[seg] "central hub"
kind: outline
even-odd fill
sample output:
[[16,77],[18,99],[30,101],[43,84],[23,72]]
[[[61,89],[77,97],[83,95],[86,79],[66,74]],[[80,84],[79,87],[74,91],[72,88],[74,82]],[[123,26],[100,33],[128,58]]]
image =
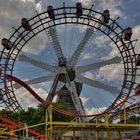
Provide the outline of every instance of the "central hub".
[[58,64],[61,68],[62,66],[66,67],[66,58],[60,58],[59,60],[59,64]]
[[[75,77],[75,70],[71,67],[67,67],[67,62],[65,58],[61,58],[59,61],[59,67],[65,67],[66,71],[66,73],[60,73],[59,76],[59,80],[64,83],[67,83],[69,81],[67,80],[74,81]],[[66,77],[67,75],[67,79]]]

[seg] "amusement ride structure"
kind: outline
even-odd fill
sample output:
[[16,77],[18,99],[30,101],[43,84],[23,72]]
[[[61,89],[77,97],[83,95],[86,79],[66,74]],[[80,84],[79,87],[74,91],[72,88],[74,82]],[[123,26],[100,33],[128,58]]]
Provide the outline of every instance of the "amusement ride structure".
[[[23,87],[28,90],[27,97],[30,93],[40,102],[49,105],[53,102],[60,102],[66,105],[69,111],[67,112],[54,107],[54,110],[65,115],[73,116],[78,118],[81,123],[87,121],[86,117],[92,117],[92,120],[107,113],[113,120],[118,116],[115,114],[121,114],[126,107],[126,114],[134,107],[139,115],[139,101],[135,97],[140,94],[139,76],[140,70],[140,55],[135,52],[135,46],[136,40],[132,40],[132,28],[129,27],[124,29],[118,24],[119,18],[113,19],[111,18],[111,14],[109,10],[105,10],[101,12],[96,11],[93,5],[89,8],[83,7],[81,3],[77,2],[75,6],[72,7],[66,6],[64,2],[62,7],[56,8],[51,5],[48,6],[46,11],[39,13],[36,10],[36,15],[29,19],[25,17],[21,19],[21,26],[17,28],[13,27],[14,32],[9,39],[5,38],[2,39],[3,50],[1,51],[0,58],[0,105],[16,112],[17,111],[21,110],[26,106],[22,104],[21,100],[30,100],[30,98],[23,99],[22,93],[18,93]],[[42,89],[46,89],[49,91],[45,95],[40,93],[35,92],[37,88],[41,87],[43,85]],[[39,46],[35,46],[39,44],[31,44],[36,40],[42,42]],[[112,79],[111,74],[116,71],[118,71],[115,75],[116,79]],[[105,75],[100,74],[103,71]],[[110,55],[113,50],[114,54]]]

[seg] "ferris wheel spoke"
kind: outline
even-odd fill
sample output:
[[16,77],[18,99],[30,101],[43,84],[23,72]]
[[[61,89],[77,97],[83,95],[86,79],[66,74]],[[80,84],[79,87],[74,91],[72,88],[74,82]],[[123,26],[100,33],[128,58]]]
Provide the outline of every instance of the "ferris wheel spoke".
[[104,66],[112,64],[117,64],[121,62],[122,61],[121,57],[117,56],[114,57],[108,60],[103,61],[96,63],[83,66],[80,66],[76,68],[76,72],[79,73],[85,72],[88,71],[95,69],[97,69]]
[[[51,74],[49,74],[49,75],[35,78],[32,79],[24,82],[28,83],[26,84],[36,84],[48,81],[53,81],[55,77],[55,75]],[[16,83],[12,85],[14,86],[13,87],[17,89],[22,87],[20,86],[22,85],[20,85]]]
[[93,28],[87,28],[86,32],[83,39],[82,40],[76,49],[71,58],[69,62],[70,65],[75,66],[78,60],[78,59],[86,46],[87,43],[91,37],[94,32]]
[[61,46],[60,47],[60,42],[59,42],[57,33],[56,28],[49,28],[48,32],[48,36],[53,45],[53,47],[55,51],[57,57],[59,61],[63,61],[62,60],[64,57]]
[[76,82],[80,82],[81,84],[81,82],[85,84],[89,85],[93,87],[102,89],[111,93],[114,95],[119,94],[119,89],[116,87],[107,85],[101,82],[92,80],[81,75],[77,75],[75,79]]
[[[77,113],[82,114],[84,115],[85,113],[85,111],[80,98],[79,99],[78,95],[75,83],[74,82],[70,82],[67,86],[68,90],[69,89],[71,96],[73,102],[77,111]],[[82,118],[81,117],[81,119],[82,119]]]
[[57,66],[54,66],[49,64],[45,62],[45,63],[34,59],[29,57],[24,54],[20,54],[18,57],[18,60],[21,61],[29,63],[35,66],[46,70],[50,72],[54,72],[57,68]]

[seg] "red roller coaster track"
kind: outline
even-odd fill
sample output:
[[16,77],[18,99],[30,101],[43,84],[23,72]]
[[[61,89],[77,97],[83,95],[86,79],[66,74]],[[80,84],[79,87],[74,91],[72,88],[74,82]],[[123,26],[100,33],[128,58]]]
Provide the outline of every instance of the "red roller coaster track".
[[[2,73],[5,78],[6,79],[11,80],[19,84],[29,91],[29,93],[33,95],[37,100],[43,104],[48,105],[50,105],[50,103],[45,101],[45,100],[40,97],[31,87],[21,80],[16,77],[6,74],[3,74],[1,70],[0,72],[0,76]],[[53,110],[59,113],[67,116],[76,117],[94,117],[98,115],[100,115],[106,113],[108,112],[104,112],[100,114],[88,115],[84,115],[76,114],[64,111],[63,110],[53,106]],[[132,98],[133,96],[137,96],[136,94],[131,96],[130,96],[122,101],[120,102],[111,109],[114,109],[119,106],[124,104],[127,100]]]
[[[0,120],[6,123],[9,123],[7,124],[0,124],[0,126],[7,127],[10,129],[14,130],[17,129],[24,128],[24,125],[18,123],[10,119],[3,116],[0,116]],[[38,138],[44,138],[45,137],[44,134],[42,134],[38,132],[37,131],[32,129],[28,129],[29,133],[30,133]]]
[[5,127],[9,129],[10,130],[15,130],[17,128],[15,126],[7,124],[0,123],[1,128],[2,127]]

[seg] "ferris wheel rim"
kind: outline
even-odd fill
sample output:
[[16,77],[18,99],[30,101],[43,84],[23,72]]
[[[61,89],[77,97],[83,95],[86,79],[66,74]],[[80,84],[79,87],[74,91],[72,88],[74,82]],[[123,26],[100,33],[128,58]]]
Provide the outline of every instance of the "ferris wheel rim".
[[[77,21],[69,23],[68,20],[67,20],[63,23],[59,24],[61,25],[64,24],[79,24],[86,25],[89,27],[97,28],[93,26],[90,23],[92,21],[96,22],[100,24],[106,28],[107,31],[108,29],[108,35],[106,31],[103,31],[99,28],[98,30],[102,32],[110,38],[116,45],[118,49],[120,49],[120,46],[115,42],[119,41],[116,39],[119,39],[122,43],[124,45],[122,51],[126,52],[125,53],[125,54],[119,50],[122,57],[124,64],[124,80],[122,88],[120,92],[120,93],[116,99],[112,104],[107,110],[109,111],[116,103],[121,97],[122,94],[124,99],[124,97],[128,97],[130,93],[130,88],[132,87],[135,80],[136,71],[135,73],[135,70],[132,76],[131,74],[131,81],[128,93],[123,95],[122,93],[125,86],[127,82],[128,70],[129,65],[128,64],[124,58],[125,57],[131,58],[131,56],[132,56],[127,47],[128,44],[126,43],[132,43],[132,41],[130,42],[125,43],[123,40],[122,36],[123,33],[123,29],[117,24],[116,20],[114,20],[110,18],[110,26],[108,25],[103,24],[99,19],[96,21],[94,16],[91,16],[90,14],[84,15],[82,15],[84,16],[79,18],[89,21],[89,23],[84,23],[79,23],[78,17],[75,16],[71,17],[70,18],[73,19],[75,19],[74,18],[78,20],[78,23]],[[16,38],[16,39],[13,44],[16,46],[12,49],[12,51],[7,52],[4,48],[2,51],[1,56],[3,57],[5,52],[6,53],[7,53],[6,63],[4,67],[4,73],[6,74],[8,70],[9,60],[11,60],[12,54],[13,56],[14,51],[19,43],[31,32],[35,30],[37,27],[35,28],[33,28],[32,31],[26,32],[28,31],[23,30],[23,33],[27,32],[26,33],[22,38],[20,37]],[[67,16],[73,14],[71,13],[65,13],[65,12],[68,8],[69,10],[73,9],[77,9],[74,7],[60,7],[62,8],[57,8],[53,10],[57,13],[58,13],[59,10],[63,10],[62,14],[61,12],[62,17],[57,19],[58,18],[55,18],[54,20],[49,20],[49,22],[52,22],[57,21],[55,20],[68,19],[69,17]],[[12,66],[10,70],[11,76],[13,71],[15,61],[16,61],[18,55],[21,50],[25,45],[28,41],[41,32],[52,27],[60,25],[58,24],[54,23],[54,25],[50,26],[47,28],[45,28],[37,33],[38,34],[35,34],[24,44],[23,45],[17,52],[14,59],[15,59],[12,64]],[[115,30],[110,27],[112,24],[117,26],[114,28],[119,28],[122,32],[122,33],[118,34],[119,33],[116,33],[116,37],[114,37],[114,41],[109,35],[113,32],[115,33]],[[136,67],[134,62],[132,62],[136,59],[135,55],[136,55],[132,45],[132,47],[129,49],[134,52],[133,53],[134,60],[130,59],[131,63],[132,71]],[[39,14],[37,12],[37,15],[30,19],[29,18],[29,22],[30,22],[35,19],[35,18],[47,13],[47,11],[46,11]],[[17,29],[16,29],[9,39],[11,41],[16,33],[19,32],[20,29],[24,27],[21,26]],[[87,11],[102,15],[102,13],[100,13],[92,9],[84,8],[82,9]],[[12,85],[12,81],[11,83],[11,87],[9,87],[13,93],[14,97],[14,91]],[[6,82],[8,81],[4,80],[5,88],[5,92],[7,87]],[[17,101],[17,107],[19,104],[19,108],[21,108],[20,105],[16,99],[16,96],[15,98],[16,103]],[[42,22],[42,20],[40,19],[36,22]],[[38,27],[42,26],[41,23]],[[57,17],[57,14],[55,14],[55,16]],[[19,38],[19,40],[21,41],[17,42]],[[34,23],[33,25],[30,26],[34,26]],[[59,16],[61,15],[59,14],[58,14]],[[45,17],[48,18],[50,17]],[[120,34],[122,35],[120,36]],[[110,33],[109,32],[110,30]]]

